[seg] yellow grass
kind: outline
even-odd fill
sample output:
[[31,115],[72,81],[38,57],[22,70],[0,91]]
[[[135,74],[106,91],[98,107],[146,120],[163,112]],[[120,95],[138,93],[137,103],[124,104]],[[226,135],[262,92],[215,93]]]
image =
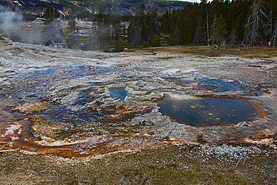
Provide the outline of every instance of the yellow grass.
[[159,47],[143,48],[143,50],[154,51],[164,51],[173,52],[184,53],[200,55],[213,56],[232,55],[236,55],[250,57],[277,57],[277,48],[267,47],[239,47],[220,49],[212,49],[215,47],[211,46],[162,46],[164,47]]

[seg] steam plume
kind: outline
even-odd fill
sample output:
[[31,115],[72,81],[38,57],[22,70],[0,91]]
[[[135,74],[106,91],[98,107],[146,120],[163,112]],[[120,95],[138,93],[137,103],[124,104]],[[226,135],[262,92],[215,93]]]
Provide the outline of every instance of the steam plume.
[[49,41],[53,41],[50,43],[53,44],[56,42],[60,42],[63,38],[61,31],[59,23],[56,20],[52,22],[47,24],[46,26],[41,22],[29,22],[23,21],[23,15],[18,12],[13,11],[6,7],[4,7],[0,5],[0,32],[13,40],[18,42],[22,42],[34,44],[45,44]]
[[6,8],[2,6],[0,6],[0,29],[2,32],[3,33],[8,36],[11,36],[17,32],[20,28],[17,23],[21,21],[22,21],[23,17],[22,15],[16,12],[9,10],[9,8]]

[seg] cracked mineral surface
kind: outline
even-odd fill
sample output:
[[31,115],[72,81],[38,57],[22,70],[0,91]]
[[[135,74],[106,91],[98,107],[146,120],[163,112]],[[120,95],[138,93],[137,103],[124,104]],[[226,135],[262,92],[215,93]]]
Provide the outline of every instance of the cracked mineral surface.
[[[167,155],[159,150],[176,153],[177,157],[170,154],[170,160],[178,162],[174,168],[183,169],[191,168],[191,164],[182,163],[183,158],[202,159],[208,167],[210,161],[220,158],[226,165],[232,163],[234,168],[243,166],[244,171],[247,165],[258,167],[250,161],[255,156],[270,154],[274,163],[269,163],[263,158],[259,158],[266,169],[271,165],[271,174],[268,178],[269,183],[276,179],[276,153],[277,105],[277,57],[255,58],[236,56],[227,56],[211,57],[174,52],[165,52],[141,50],[133,52],[113,53],[108,53],[93,51],[79,51],[26,44],[15,43],[4,37],[0,38],[0,148],[2,157],[9,159],[9,156],[18,155],[25,160],[30,160],[28,155],[39,154],[50,156],[47,160],[57,160],[64,165],[65,157],[69,157],[70,164],[75,164],[88,168],[91,162],[81,164],[74,159],[93,160],[107,156],[107,160],[114,155],[117,160],[120,155],[125,156],[125,152],[130,152],[130,156],[143,155],[147,152],[152,153],[158,152],[162,158]],[[162,113],[159,103],[170,95],[178,100],[189,101],[204,98],[225,98],[243,101],[250,104],[255,108],[256,112],[252,119],[233,122],[225,125],[221,123],[222,119],[215,117],[217,124],[203,124],[197,127],[182,123]],[[191,109],[201,110],[204,105],[196,103],[187,106]],[[215,116],[218,111],[212,112],[207,111],[205,118],[207,122],[211,116]],[[40,183],[39,178],[42,174],[34,174],[34,183]],[[129,181],[125,176],[121,182],[144,183],[137,180]],[[100,181],[96,178],[86,183],[103,183],[109,181]],[[175,105],[167,108],[175,110],[182,109],[182,106]],[[245,172],[231,171],[241,178]],[[22,184],[27,183],[24,177],[29,174],[25,172],[22,176]],[[6,180],[1,171],[0,182]],[[190,147],[195,148],[191,151],[193,155],[189,151]],[[23,153],[13,153],[18,150]],[[172,163],[166,160],[164,164]],[[183,154],[178,151],[185,150]],[[131,176],[140,179],[145,178]]]

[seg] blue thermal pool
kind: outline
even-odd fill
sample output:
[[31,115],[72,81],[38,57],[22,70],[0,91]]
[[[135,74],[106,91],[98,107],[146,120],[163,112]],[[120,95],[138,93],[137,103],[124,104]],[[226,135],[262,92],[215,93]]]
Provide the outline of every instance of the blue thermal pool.
[[110,97],[114,99],[115,98],[119,98],[117,99],[124,100],[126,98],[127,94],[126,87],[121,87],[123,88],[113,88],[109,89]]
[[183,124],[187,124],[193,126],[212,126],[221,125],[221,126],[233,124],[244,121],[253,121],[257,114],[257,110],[253,106],[253,105],[246,101],[238,99],[220,98],[201,98],[193,96],[187,95],[183,95],[171,93],[166,93],[164,99],[158,103],[161,113],[168,116],[173,120],[179,123]]

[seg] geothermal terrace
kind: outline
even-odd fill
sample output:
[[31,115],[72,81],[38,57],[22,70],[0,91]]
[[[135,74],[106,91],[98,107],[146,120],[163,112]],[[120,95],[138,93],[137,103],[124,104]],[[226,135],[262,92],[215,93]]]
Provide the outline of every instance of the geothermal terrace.
[[[250,153],[268,153],[272,156],[276,156],[277,103],[277,57],[257,58],[227,55],[217,57],[187,54],[179,52],[168,51],[140,50],[131,52],[113,53],[90,51],[78,51],[66,49],[15,43],[2,36],[0,43],[0,149],[3,159],[8,159],[8,155],[20,155],[26,158],[30,155],[51,156],[57,160],[68,158],[68,160],[82,159],[91,160],[111,154],[115,156],[122,155],[126,152],[135,155],[143,151],[150,153],[158,149],[173,153],[187,147],[198,146],[197,155],[203,153],[207,155],[240,155],[244,157]],[[241,158],[236,158],[236,168],[240,163]],[[271,166],[271,170],[276,169]]]

